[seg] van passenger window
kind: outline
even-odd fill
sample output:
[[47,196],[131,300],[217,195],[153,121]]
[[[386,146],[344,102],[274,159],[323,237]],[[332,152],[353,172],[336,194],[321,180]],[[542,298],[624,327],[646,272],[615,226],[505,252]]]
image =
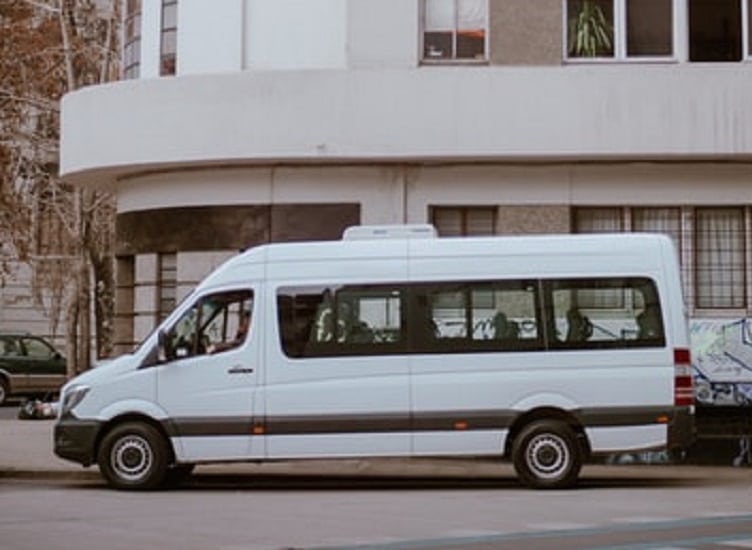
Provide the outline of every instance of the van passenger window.
[[322,356],[396,353],[404,340],[402,332],[402,290],[394,287],[375,285],[364,286],[280,288],[277,295],[278,318],[281,344],[284,353],[291,358]]
[[411,315],[414,319],[416,346],[419,352],[461,353],[475,351],[504,351],[542,349],[543,343],[539,327],[537,306],[538,302],[537,282],[513,280],[509,281],[447,283],[419,285],[412,291],[416,293],[415,310]]
[[657,291],[653,282],[645,278],[613,278],[609,279],[574,279],[550,281],[548,285],[550,290],[550,321],[553,337],[550,342],[553,347],[597,348],[624,347],[663,346],[665,341],[662,317]]
[[171,357],[180,358],[223,352],[237,347],[243,344],[250,330],[253,301],[252,291],[242,290],[214,294],[203,297],[184,313],[167,334],[168,352]]

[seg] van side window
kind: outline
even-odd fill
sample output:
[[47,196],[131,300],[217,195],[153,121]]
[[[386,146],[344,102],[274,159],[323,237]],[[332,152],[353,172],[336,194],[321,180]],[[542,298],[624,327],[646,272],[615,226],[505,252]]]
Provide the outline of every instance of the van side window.
[[285,354],[292,358],[369,354],[396,353],[404,350],[404,339],[402,325],[402,289],[396,286],[380,285],[348,286],[280,288],[277,293],[278,318],[281,344]]
[[171,357],[182,358],[223,352],[241,346],[250,330],[253,301],[253,293],[249,290],[239,290],[209,295],[201,298],[174,324],[167,334],[167,341]]
[[513,281],[444,283],[415,286],[412,290],[415,294],[411,315],[416,351],[424,353],[459,353],[473,351],[503,351],[543,349],[542,335],[539,330],[538,307],[538,284],[534,281],[511,280]]
[[599,348],[661,346],[665,344],[663,320],[655,284],[647,278],[610,278],[606,279],[571,279],[548,281],[547,286],[549,323],[551,328],[550,347]]

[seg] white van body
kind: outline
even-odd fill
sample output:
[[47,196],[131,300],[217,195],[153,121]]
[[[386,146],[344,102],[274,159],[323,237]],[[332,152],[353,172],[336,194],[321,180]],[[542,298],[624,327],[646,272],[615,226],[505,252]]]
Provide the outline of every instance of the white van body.
[[[151,488],[199,463],[342,457],[510,456],[524,484],[544,488],[572,486],[583,461],[595,455],[688,447],[695,431],[686,316],[675,248],[665,235],[637,234],[462,238],[437,238],[424,226],[416,228],[357,228],[343,241],[263,245],[240,254],[211,273],[133,354],[123,356],[79,376],[64,386],[55,433],[55,453],[86,466],[98,462],[105,477],[116,488]],[[226,342],[231,309],[250,309],[250,330],[239,343]],[[643,334],[639,315],[654,307],[658,312],[659,336]],[[579,322],[585,326],[577,338],[571,336]],[[202,335],[204,318],[212,336]]]

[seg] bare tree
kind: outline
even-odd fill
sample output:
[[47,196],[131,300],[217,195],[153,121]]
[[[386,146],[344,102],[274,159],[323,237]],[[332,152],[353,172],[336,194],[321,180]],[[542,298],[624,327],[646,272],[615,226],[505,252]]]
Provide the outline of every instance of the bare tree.
[[[66,92],[116,79],[118,68],[116,51],[119,19],[118,0],[1,0],[0,7],[0,205],[0,232],[8,236],[11,249],[7,253],[22,261],[29,261],[33,267],[35,295],[54,323],[65,319],[69,375],[89,368],[92,334],[96,335],[96,353],[101,357],[111,353],[113,298],[112,246],[114,211],[112,196],[100,190],[69,186],[59,178],[59,147],[60,99]],[[0,278],[6,264],[0,254]],[[94,314],[95,332],[91,326],[92,310]]]

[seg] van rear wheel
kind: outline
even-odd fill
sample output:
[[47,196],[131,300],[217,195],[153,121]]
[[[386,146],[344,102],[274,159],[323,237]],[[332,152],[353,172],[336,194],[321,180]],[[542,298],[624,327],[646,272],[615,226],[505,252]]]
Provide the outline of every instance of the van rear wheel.
[[576,435],[570,426],[564,422],[555,420],[543,420],[530,423],[520,432],[513,443],[512,456],[515,471],[524,485],[538,489],[562,489],[571,487],[576,483],[582,464],[582,451]]
[[163,482],[167,473],[170,455],[168,445],[161,433],[151,425],[140,422],[130,422],[116,426],[103,438],[98,457],[98,462],[102,475],[113,488],[125,490],[150,490],[159,487]]

